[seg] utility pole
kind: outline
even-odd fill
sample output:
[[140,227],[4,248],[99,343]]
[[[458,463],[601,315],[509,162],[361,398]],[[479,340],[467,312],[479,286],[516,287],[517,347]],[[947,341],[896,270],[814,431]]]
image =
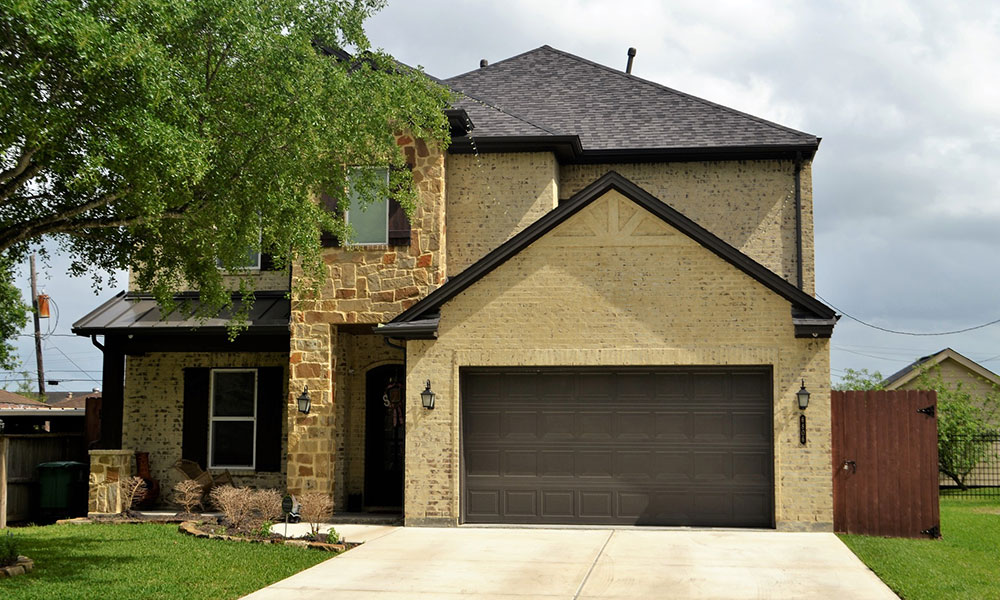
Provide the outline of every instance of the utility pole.
[[40,321],[36,275],[35,256],[34,252],[30,258],[30,278],[33,312],[34,330],[38,382],[38,388],[42,401],[45,401],[45,385],[42,350],[42,340],[40,328]]

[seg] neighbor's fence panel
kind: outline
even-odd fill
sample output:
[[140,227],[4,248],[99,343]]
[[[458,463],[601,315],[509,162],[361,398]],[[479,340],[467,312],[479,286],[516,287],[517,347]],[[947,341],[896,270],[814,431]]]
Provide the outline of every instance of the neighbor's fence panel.
[[19,434],[0,436],[6,440],[6,488],[0,491],[6,498],[6,522],[31,520],[34,516],[33,508],[38,503],[34,493],[37,485],[37,465],[46,462],[70,460],[88,463],[83,434],[77,433],[55,433],[51,434]]
[[932,391],[895,390],[868,392],[831,392],[833,465],[834,528],[837,532],[898,537],[923,537],[939,535],[939,519],[936,393]]
[[966,489],[961,488],[953,479],[945,475],[940,474],[940,490],[948,496],[973,497],[1000,497],[1000,431],[981,435],[964,437],[956,442],[961,446],[965,447],[963,454],[967,456],[976,456],[978,460],[972,470],[963,480]]

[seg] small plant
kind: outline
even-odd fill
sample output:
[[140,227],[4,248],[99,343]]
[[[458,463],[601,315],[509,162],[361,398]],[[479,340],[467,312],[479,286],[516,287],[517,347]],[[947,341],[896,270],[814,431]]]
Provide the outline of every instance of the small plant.
[[181,506],[185,513],[193,513],[196,507],[203,508],[202,498],[203,496],[203,487],[192,479],[186,479],[177,483],[174,487],[174,499],[177,504]]
[[19,542],[18,538],[14,536],[12,532],[8,531],[6,535],[0,536],[0,567],[10,566],[16,564],[19,556]]
[[310,492],[302,495],[299,499],[301,506],[301,515],[302,519],[309,523],[312,539],[318,539],[320,525],[331,517],[333,509],[333,501],[330,495],[319,492]]
[[264,521],[259,527],[256,531],[256,535],[262,538],[266,538],[270,537],[271,533],[271,527],[275,524],[271,521]]
[[137,504],[143,500],[147,492],[147,486],[145,482],[141,477],[134,476],[122,481],[120,485],[123,512],[128,512]]
[[273,522],[282,518],[282,495],[277,489],[257,489],[251,495],[251,510],[255,518],[260,520]]

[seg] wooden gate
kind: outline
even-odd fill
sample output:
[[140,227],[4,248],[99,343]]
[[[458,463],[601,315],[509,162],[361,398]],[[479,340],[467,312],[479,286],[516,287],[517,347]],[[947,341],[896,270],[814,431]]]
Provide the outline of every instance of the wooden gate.
[[932,391],[895,390],[831,392],[834,524],[835,532],[897,537],[936,537],[940,536],[939,519],[936,393]]

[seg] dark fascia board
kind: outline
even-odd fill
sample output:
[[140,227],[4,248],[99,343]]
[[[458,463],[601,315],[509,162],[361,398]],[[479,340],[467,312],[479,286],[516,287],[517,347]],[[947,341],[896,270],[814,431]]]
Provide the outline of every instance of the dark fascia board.
[[436,314],[427,315],[423,318],[405,322],[392,322],[385,324],[379,324],[372,327],[372,331],[377,334],[392,338],[407,339],[436,339],[440,315]]
[[453,139],[447,151],[453,154],[495,153],[538,152],[553,152],[561,164],[569,164],[584,152],[578,135],[545,135],[541,136],[507,136],[489,137],[467,136]]
[[[444,304],[596,199],[611,190],[616,190],[696,241],[701,245],[791,303],[794,318],[805,320],[820,320],[836,322],[837,317],[833,309],[801,290],[647,192],[617,172],[610,171],[473,264],[391,321],[387,326],[427,319],[433,314],[438,314]],[[831,323],[826,329],[808,332],[807,337],[819,337],[832,329]]]
[[639,163],[648,162],[676,162],[750,160],[790,160],[800,156],[806,159],[812,159],[819,146],[819,141],[793,145],[759,145],[670,148],[649,148],[594,150],[585,150],[578,135],[504,136],[487,137],[465,136],[452,139],[448,152],[456,154],[519,152],[553,152],[561,164]]
[[444,110],[449,123],[450,135],[452,139],[465,136],[475,128],[474,124],[465,109],[460,108]]

